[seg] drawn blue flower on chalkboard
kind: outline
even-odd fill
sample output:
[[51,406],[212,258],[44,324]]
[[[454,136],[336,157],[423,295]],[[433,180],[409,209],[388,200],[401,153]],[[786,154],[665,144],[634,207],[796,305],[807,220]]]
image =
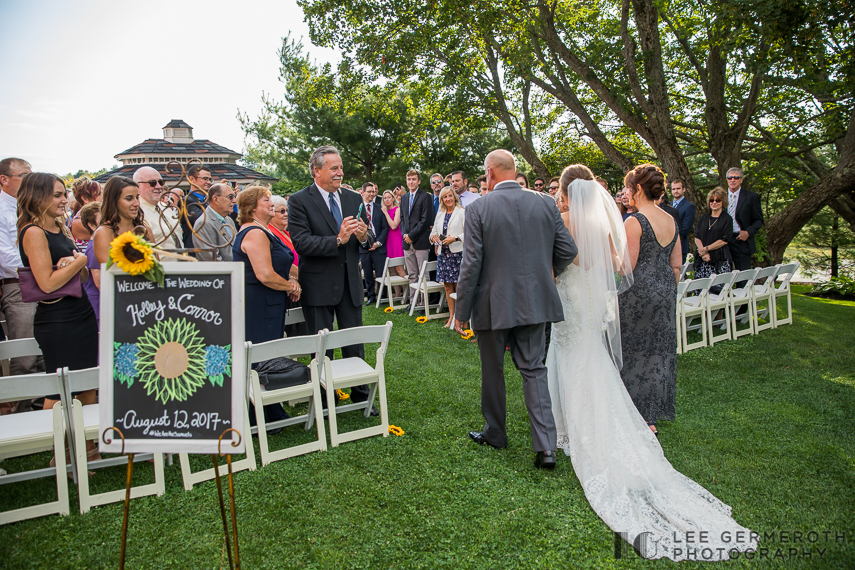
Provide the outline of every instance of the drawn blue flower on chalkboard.
[[130,387],[134,384],[134,378],[138,375],[137,362],[137,357],[139,352],[139,348],[136,344],[128,343],[114,343],[114,368],[115,376],[123,383]]
[[205,369],[210,381],[213,386],[223,386],[224,374],[231,375],[231,360],[230,345],[222,346],[212,345],[208,345],[205,350]]

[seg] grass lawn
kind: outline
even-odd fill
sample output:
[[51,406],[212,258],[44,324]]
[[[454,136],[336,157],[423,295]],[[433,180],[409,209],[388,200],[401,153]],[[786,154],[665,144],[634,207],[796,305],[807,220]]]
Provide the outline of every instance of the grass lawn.
[[[618,568],[673,565],[667,561],[648,562],[631,555],[616,561],[613,533],[590,509],[568,458],[561,454],[554,472],[535,471],[520,377],[507,358],[509,448],[499,451],[474,445],[465,434],[482,426],[478,348],[434,321],[421,325],[401,312],[389,315],[372,307],[365,309],[365,324],[395,323],[386,364],[390,421],[407,432],[403,437],[372,438],[273,464],[235,476],[241,559],[243,568]],[[766,557],[730,562],[729,566],[820,567],[853,568],[855,562],[855,305],[794,295],[795,324],[688,353],[678,358],[677,420],[659,424],[661,445],[674,466],[733,507],[735,520],[760,534]],[[131,501],[127,568],[219,568],[224,563],[222,530],[214,482],[204,483],[185,493],[177,461],[167,469],[167,494]],[[46,517],[0,527],[0,564],[5,568],[115,568],[118,564],[122,515],[122,504],[98,507],[85,515],[76,514],[77,492],[70,484],[72,516]],[[0,510],[23,506],[37,493],[56,493],[50,479],[0,487]],[[124,468],[110,468],[95,475],[96,485],[117,488],[123,485]],[[276,447],[308,439],[300,427],[292,427],[272,438]],[[32,458],[5,460],[2,465],[12,473],[25,465],[47,465],[49,453]],[[347,413],[340,420],[346,429],[378,421]],[[151,477],[151,467],[146,463],[134,470],[139,482]],[[211,459],[199,456],[194,462],[205,468]],[[375,346],[366,346],[366,353],[372,360]],[[793,542],[795,531],[802,533],[802,542]]]

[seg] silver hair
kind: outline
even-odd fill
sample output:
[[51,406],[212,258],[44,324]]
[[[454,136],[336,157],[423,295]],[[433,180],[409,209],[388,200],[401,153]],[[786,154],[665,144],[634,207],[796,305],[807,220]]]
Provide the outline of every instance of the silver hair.
[[283,196],[273,194],[271,198],[272,203],[276,206],[287,206],[287,201]]
[[312,154],[309,161],[310,174],[314,177],[314,172],[316,168],[319,169],[323,167],[326,161],[325,159],[325,155],[332,154],[340,155],[340,154],[336,147],[327,145],[326,146],[322,146],[316,149]]
[[738,172],[738,173],[740,177],[744,177],[744,173],[741,167],[733,167],[729,169],[728,169],[726,173],[726,175],[728,175],[732,172]]

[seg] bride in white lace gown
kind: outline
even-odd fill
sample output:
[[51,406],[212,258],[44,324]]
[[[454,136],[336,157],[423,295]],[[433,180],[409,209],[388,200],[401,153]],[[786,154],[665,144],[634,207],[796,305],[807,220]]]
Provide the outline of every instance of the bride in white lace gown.
[[631,272],[621,216],[611,196],[596,181],[574,180],[566,190],[569,212],[563,216],[580,252],[575,262],[558,277],[558,288],[564,307],[565,321],[554,324],[547,362],[549,385],[560,447],[569,457],[591,507],[613,531],[618,532],[646,558],[669,558],[673,560],[728,560],[731,550],[756,550],[757,537],[730,517],[731,508],[695,482],[675,470],[664,455],[657,439],[636,409],[619,375],[621,351],[617,294],[631,285]]

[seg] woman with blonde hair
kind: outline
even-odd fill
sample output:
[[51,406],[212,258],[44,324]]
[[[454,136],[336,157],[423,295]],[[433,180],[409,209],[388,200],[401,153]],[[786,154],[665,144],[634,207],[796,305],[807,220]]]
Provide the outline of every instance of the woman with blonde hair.
[[[389,227],[386,245],[387,249],[387,258],[391,259],[404,257],[402,229],[400,228],[401,218],[398,199],[393,191],[388,190],[383,193],[381,209],[387,220]],[[403,265],[393,267],[391,270],[401,277],[407,277],[406,269]],[[395,287],[394,295],[402,298],[404,294],[404,288],[400,286]]]
[[462,259],[465,216],[465,210],[460,204],[459,197],[452,188],[444,188],[439,195],[440,205],[430,235],[430,241],[435,244],[437,259],[437,267],[436,280],[444,284],[450,315],[445,327],[453,328],[454,322],[455,300],[449,295],[456,292],[456,287],[459,276]]

